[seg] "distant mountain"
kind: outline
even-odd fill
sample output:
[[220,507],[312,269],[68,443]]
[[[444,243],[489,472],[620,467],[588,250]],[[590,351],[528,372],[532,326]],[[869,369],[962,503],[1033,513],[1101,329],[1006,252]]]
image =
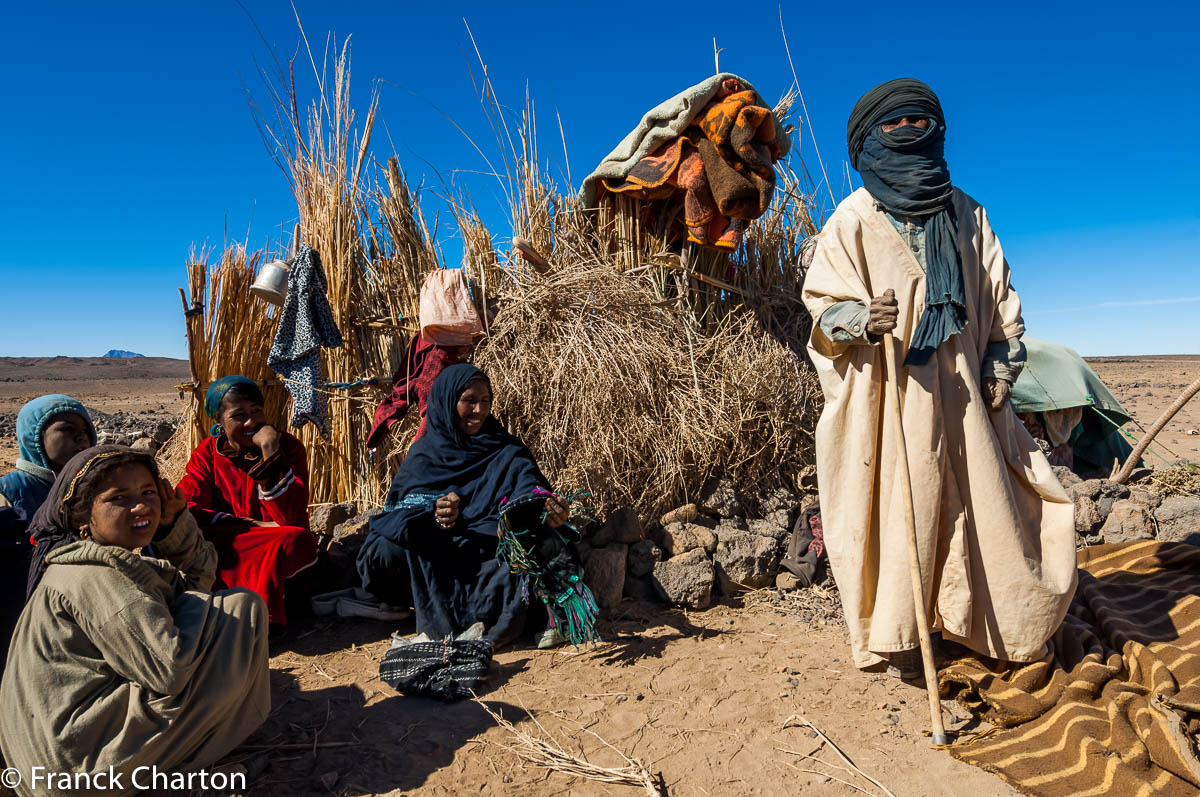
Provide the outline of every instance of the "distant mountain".
[[142,358],[144,355],[124,350],[112,349],[103,355],[104,358]]

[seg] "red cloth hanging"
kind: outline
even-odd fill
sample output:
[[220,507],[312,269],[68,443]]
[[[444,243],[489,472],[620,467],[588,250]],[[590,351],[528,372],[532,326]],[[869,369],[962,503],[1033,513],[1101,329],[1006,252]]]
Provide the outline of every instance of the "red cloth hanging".
[[426,413],[426,400],[438,375],[446,368],[459,362],[470,347],[451,347],[435,345],[418,333],[413,339],[406,353],[404,362],[393,376],[393,386],[391,392],[377,408],[366,444],[369,449],[377,448],[384,440],[390,428],[404,417],[410,404],[416,399],[420,415],[420,422],[415,440],[424,434]]

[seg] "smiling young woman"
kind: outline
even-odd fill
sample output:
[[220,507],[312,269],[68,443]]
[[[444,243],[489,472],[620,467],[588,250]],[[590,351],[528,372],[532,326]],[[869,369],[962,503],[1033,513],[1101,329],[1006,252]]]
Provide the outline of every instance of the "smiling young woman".
[[[412,446],[391,487],[384,513],[374,518],[357,562],[364,588],[390,605],[404,606],[410,599],[415,610],[417,631],[432,640],[458,635],[481,622],[486,640],[498,646],[512,640],[524,630],[528,609],[521,585],[507,563],[497,559],[499,510],[505,500],[544,494],[544,524],[555,529],[568,521],[568,502],[554,494],[529,450],[491,415],[493,392],[486,375],[473,365],[457,364],[440,373],[429,396],[427,433]],[[545,627],[545,612],[536,616],[536,624]]]
[[266,600],[271,622],[283,626],[287,621],[284,596],[285,581],[317,561],[317,538],[309,531],[307,454],[300,440],[276,428],[264,414],[262,393],[256,383],[243,376],[227,376],[213,383],[206,394],[205,410],[215,421],[210,436],[193,451],[179,486],[207,538],[215,545],[218,556],[217,582],[226,586],[242,586],[254,590]]
[[[211,592],[218,560],[213,546],[204,539],[181,493],[160,477],[153,457],[123,447],[101,446],[85,450],[66,463],[29,528],[37,544],[28,584],[29,597],[12,640],[9,663],[0,686],[0,746],[7,764],[28,773],[36,766],[59,772],[112,772],[126,776],[138,767],[154,765],[163,770],[198,768],[216,761],[252,733],[269,712],[266,606],[255,593],[241,589]],[[17,792],[32,794],[25,782]]]

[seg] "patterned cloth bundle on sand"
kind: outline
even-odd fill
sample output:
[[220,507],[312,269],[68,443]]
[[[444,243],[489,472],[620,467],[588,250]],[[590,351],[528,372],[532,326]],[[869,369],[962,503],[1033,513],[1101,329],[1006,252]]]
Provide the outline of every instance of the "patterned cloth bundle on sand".
[[948,749],[955,757],[995,773],[1025,794],[1053,797],[1069,795],[1195,795],[1200,789],[1200,765],[1195,738],[1200,722],[1200,548],[1188,544],[1147,541],[1090,547],[1079,551],[1078,591],[1062,626],[1049,643],[1049,654],[1039,661],[1015,667],[973,657],[955,661],[938,674],[943,693],[958,691],[957,700],[1000,729]]
[[752,85],[737,76],[722,73],[656,106],[584,182],[582,194],[584,203],[591,208],[604,192],[621,193],[642,200],[682,200],[688,240],[724,249],[736,249],[747,221],[760,217],[769,206],[775,186],[774,163],[787,153],[790,142],[777,119]]

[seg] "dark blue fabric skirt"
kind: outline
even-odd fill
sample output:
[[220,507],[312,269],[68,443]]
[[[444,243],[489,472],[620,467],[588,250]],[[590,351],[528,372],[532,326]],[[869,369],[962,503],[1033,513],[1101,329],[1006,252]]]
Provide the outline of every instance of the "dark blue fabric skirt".
[[496,559],[497,537],[459,529],[449,530],[437,528],[428,513],[416,517],[404,512],[388,512],[373,518],[367,539],[358,555],[357,565],[365,589],[384,602],[394,605],[406,605],[410,600],[415,612],[417,632],[436,640],[462,633],[476,622],[484,622],[486,639],[497,647],[513,640],[523,631],[528,610],[518,578],[510,572],[508,565]]

